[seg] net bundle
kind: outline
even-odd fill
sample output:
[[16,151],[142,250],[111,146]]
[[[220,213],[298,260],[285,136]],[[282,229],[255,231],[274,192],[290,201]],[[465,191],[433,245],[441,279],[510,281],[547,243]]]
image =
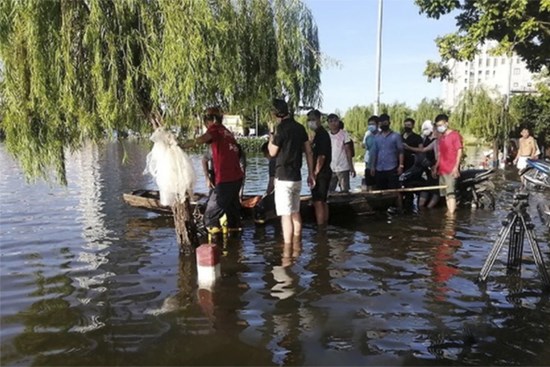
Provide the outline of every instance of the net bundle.
[[149,174],[154,178],[160,193],[160,201],[162,205],[171,206],[177,202],[184,203],[186,193],[192,197],[196,181],[196,174],[191,159],[178,145],[175,135],[170,131],[162,127],[156,129],[150,138],[154,143],[152,150],[147,156],[146,165],[144,174]]

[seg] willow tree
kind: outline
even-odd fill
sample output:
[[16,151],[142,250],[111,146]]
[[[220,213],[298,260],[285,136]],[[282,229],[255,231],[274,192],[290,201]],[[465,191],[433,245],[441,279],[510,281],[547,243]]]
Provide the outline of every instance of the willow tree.
[[507,113],[503,106],[505,102],[503,98],[492,92],[481,87],[475,89],[464,91],[461,97],[458,105],[455,109],[453,115],[453,124],[455,123],[477,138],[492,145],[495,161],[498,156],[499,146],[504,144],[504,137],[506,129],[503,122],[504,120],[508,121],[509,117],[504,115]]
[[294,107],[300,104],[317,105],[320,100],[320,63],[317,30],[311,12],[298,0],[87,0],[79,1],[5,0],[0,2],[0,57],[3,64],[2,75],[3,116],[0,127],[6,133],[6,147],[21,163],[23,169],[29,178],[46,175],[50,167],[55,167],[60,182],[65,182],[64,155],[67,149],[77,149],[85,140],[100,141],[107,131],[128,129],[146,131],[159,124],[186,126],[205,105],[216,104],[233,113],[247,113],[258,107],[265,109],[273,96],[287,96]]
[[443,101],[440,99],[431,99],[423,98],[417,107],[414,113],[414,118],[416,119],[418,131],[420,131],[421,124],[426,120],[430,120],[433,122],[435,118],[438,114],[445,113],[450,115],[450,111],[449,111],[443,107]]

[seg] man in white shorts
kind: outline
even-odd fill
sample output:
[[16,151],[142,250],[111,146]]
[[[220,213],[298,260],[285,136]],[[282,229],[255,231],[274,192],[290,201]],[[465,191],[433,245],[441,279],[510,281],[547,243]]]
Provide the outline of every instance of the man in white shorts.
[[278,122],[275,132],[270,138],[268,149],[270,156],[275,157],[275,204],[277,215],[281,216],[284,244],[292,244],[292,238],[301,238],[302,221],[300,213],[300,202],[302,155],[305,151],[308,170],[308,184],[312,187],[314,186],[313,165],[313,158],[311,146],[305,128],[294,120],[285,101],[281,99],[275,99],[273,103],[273,112]]

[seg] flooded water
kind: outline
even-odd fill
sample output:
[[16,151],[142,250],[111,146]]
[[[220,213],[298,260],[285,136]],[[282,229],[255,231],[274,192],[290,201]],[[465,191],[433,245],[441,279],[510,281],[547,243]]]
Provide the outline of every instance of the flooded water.
[[[142,174],[149,146],[127,142],[85,148],[68,160],[68,188],[43,183],[27,184],[16,164],[0,145],[0,344],[2,365],[443,365],[550,365],[550,307],[527,243],[521,274],[507,275],[505,252],[498,258],[486,284],[478,285],[475,281],[497,235],[518,185],[515,175],[497,178],[497,208],[494,212],[461,210],[454,221],[445,220],[443,208],[417,215],[363,217],[319,232],[311,223],[305,226],[301,248],[294,248],[294,260],[283,259],[282,237],[278,225],[246,226],[241,238],[229,241],[221,259],[222,276],[212,290],[198,289],[195,260],[179,256],[171,219],[126,206],[121,198],[122,194],[136,188],[155,188],[150,179]],[[548,194],[531,195],[531,208],[537,239],[549,265],[549,231],[543,227],[534,204],[549,199]],[[266,169],[264,160],[250,158],[247,192],[263,192]]]

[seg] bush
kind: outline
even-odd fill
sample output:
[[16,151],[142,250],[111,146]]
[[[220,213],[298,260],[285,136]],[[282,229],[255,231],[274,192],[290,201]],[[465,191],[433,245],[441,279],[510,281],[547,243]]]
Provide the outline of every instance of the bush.
[[241,147],[245,153],[260,153],[261,151],[261,147],[264,143],[268,141],[267,138],[263,137],[241,137],[237,139],[237,141],[241,146]]

